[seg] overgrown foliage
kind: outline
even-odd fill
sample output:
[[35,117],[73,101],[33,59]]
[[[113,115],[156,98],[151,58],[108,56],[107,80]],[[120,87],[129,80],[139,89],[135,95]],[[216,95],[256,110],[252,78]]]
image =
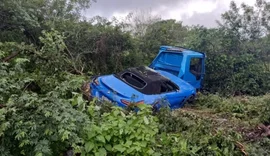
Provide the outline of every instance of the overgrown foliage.
[[[79,12],[91,6],[92,0],[27,0],[13,0],[5,1],[0,2],[0,132],[0,152],[2,156],[13,155],[74,155],[78,153],[82,155],[241,155],[245,154],[256,155],[270,155],[270,144],[267,126],[270,122],[270,102],[269,97],[270,83],[269,29],[270,3],[262,0],[257,0],[256,6],[238,5],[232,2],[230,10],[224,13],[218,27],[210,29],[199,26],[184,26],[181,21],[171,20],[163,20],[146,12],[129,14],[126,20],[122,21],[117,19],[111,20],[98,16],[88,21],[83,19]],[[131,109],[121,109],[109,103],[94,100],[90,102],[84,100],[80,90],[81,83],[89,79],[90,75],[106,74],[116,72],[128,67],[149,64],[156,55],[160,45],[170,45],[183,46],[205,52],[207,56],[206,69],[206,76],[204,90],[210,95],[200,95],[195,104],[181,110],[171,111],[164,107],[160,112],[153,113],[150,106],[141,105],[139,112]],[[229,97],[233,95],[243,95],[239,97]],[[249,97],[254,94],[258,97]]]
[[[269,110],[270,98],[269,94],[263,96],[255,97],[245,96],[230,98],[226,98],[216,95],[209,94],[211,95],[200,95],[196,104],[196,109],[201,111],[206,110],[204,115],[215,120],[214,124],[224,129],[223,132],[237,131],[238,133],[242,135],[246,147],[246,151],[251,155],[268,155],[270,152],[269,148],[270,138],[269,140],[270,132],[270,128],[263,125],[269,125]],[[202,114],[198,110],[198,114]]]
[[[73,108],[70,101],[73,97],[72,92],[76,90],[83,81],[83,78],[77,77],[63,71],[65,62],[64,63],[65,56],[60,54],[63,50],[63,38],[54,31],[46,33],[44,31],[44,36],[40,38],[44,46],[38,51],[30,45],[20,45],[16,43],[1,43],[1,58],[5,58],[13,53],[14,49],[20,57],[1,63],[0,67],[1,71],[1,95],[0,99],[1,109],[1,144],[0,148],[2,155],[17,155],[21,154],[32,155],[49,155],[56,154],[65,150],[70,146],[74,146],[82,141],[79,135],[79,130],[83,128],[85,124],[90,122],[85,114],[81,111]],[[79,104],[79,100],[78,102],[74,104]]]
[[1,24],[0,26],[1,32],[0,42],[8,41],[32,43],[39,48],[43,45],[39,38],[44,30],[50,31],[52,28],[64,34],[66,47],[65,51],[74,67],[68,71],[77,74],[105,74],[115,72],[131,66],[136,66],[144,64],[149,64],[156,55],[160,45],[170,45],[183,46],[201,51],[206,52],[207,56],[207,66],[205,84],[205,90],[209,91],[213,93],[218,92],[227,95],[237,95],[241,94],[260,95],[265,93],[270,90],[269,79],[270,75],[269,56],[269,3],[262,0],[258,0],[255,6],[249,6],[244,4],[239,7],[233,1],[231,4],[231,9],[222,15],[222,19],[219,23],[219,27],[210,29],[199,26],[184,26],[181,21],[171,20],[164,20],[155,16],[151,16],[151,12],[147,11],[139,11],[129,14],[126,19],[122,21],[117,19],[109,20],[98,16],[88,21],[82,19],[79,12],[83,9],[88,8],[93,1],[87,0],[69,1],[51,1],[41,0],[35,1],[19,2],[11,0],[0,4],[1,10],[0,14]]
[[151,115],[151,107],[144,105],[139,106],[141,111],[137,112],[128,111],[126,112],[120,108],[114,106],[110,112],[105,112],[101,113],[102,106],[93,105],[94,103],[93,101],[88,108],[89,116],[91,120],[91,124],[85,126],[85,145],[82,151],[82,155],[157,155],[153,148],[155,144],[155,140],[153,138],[158,134],[158,129],[157,118]]

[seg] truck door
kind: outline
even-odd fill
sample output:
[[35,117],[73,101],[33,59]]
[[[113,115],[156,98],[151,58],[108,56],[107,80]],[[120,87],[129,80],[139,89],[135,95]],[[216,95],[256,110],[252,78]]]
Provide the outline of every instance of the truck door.
[[204,67],[204,59],[199,57],[190,57],[190,58],[187,64],[187,69],[186,73],[184,77],[184,80],[191,84],[191,85],[197,89],[201,88],[201,83],[204,76],[204,70],[203,65]]

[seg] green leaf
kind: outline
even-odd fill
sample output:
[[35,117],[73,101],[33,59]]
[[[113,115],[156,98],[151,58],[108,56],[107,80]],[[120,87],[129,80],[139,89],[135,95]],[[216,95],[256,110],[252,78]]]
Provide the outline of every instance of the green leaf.
[[126,116],[121,110],[121,115],[122,117],[126,117]]
[[128,147],[132,145],[132,141],[128,140],[125,144],[127,148]]
[[63,141],[69,138],[70,132],[68,131],[64,131],[64,132],[61,139],[63,140],[61,141]]
[[161,154],[156,152],[152,155],[155,156],[161,156]]
[[121,132],[119,132],[121,136],[124,130],[122,129],[118,130]]
[[44,155],[40,152],[35,155],[36,156],[42,156]]
[[104,137],[105,136],[99,135],[97,136],[97,140],[103,143],[106,143],[106,141]]
[[131,147],[127,149],[127,153],[132,153],[135,149],[135,147]]
[[112,151],[112,146],[110,144],[106,144],[105,147],[107,151]]
[[146,147],[147,146],[147,142],[145,141],[141,141],[140,144],[141,147]]
[[135,150],[137,151],[141,151],[141,147],[139,146],[135,146]]
[[86,152],[90,152],[94,147],[95,146],[93,142],[87,142],[85,145],[85,150]]
[[153,155],[154,151],[151,149],[150,149],[146,152],[150,155]]
[[149,121],[147,117],[145,116],[144,115],[144,120],[145,124],[147,124],[148,126],[149,122]]
[[111,137],[110,135],[106,135],[105,137],[107,141],[110,141]]
[[19,58],[15,59],[15,62],[19,64],[26,62],[30,62],[30,60],[23,58]]
[[78,96],[77,100],[78,104],[79,105],[80,105],[84,104],[84,100],[83,100],[82,96]]
[[120,144],[116,145],[113,147],[115,150],[122,152],[121,153],[125,151],[126,150],[124,146]]
[[106,150],[104,148],[100,148],[98,151],[98,156],[106,156],[107,154]]

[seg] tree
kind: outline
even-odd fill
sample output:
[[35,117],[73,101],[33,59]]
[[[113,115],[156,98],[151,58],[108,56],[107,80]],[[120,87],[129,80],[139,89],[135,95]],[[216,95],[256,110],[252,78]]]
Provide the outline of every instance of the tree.
[[129,13],[126,18],[124,22],[127,23],[128,27],[126,27],[126,30],[131,32],[134,36],[141,38],[142,37],[146,34],[147,29],[153,24],[161,20],[161,19],[159,16],[155,15],[154,16],[152,12],[149,8],[149,10],[136,10],[132,12]]
[[233,33],[237,38],[239,45],[243,49],[238,51],[245,51],[254,54],[256,54],[259,59],[264,62],[265,67],[269,72],[270,67],[268,62],[270,61],[270,54],[268,46],[270,42],[269,37],[270,29],[270,2],[266,2],[265,0],[257,0],[255,6],[249,6],[243,3],[239,8],[232,0],[230,10],[222,14],[222,21],[218,24],[225,30]]
[[30,0],[26,1],[22,0],[1,0],[0,5],[0,24],[1,36],[0,41],[16,41],[20,42],[22,41],[30,43],[38,44],[38,38],[41,34],[42,30],[59,26],[59,22],[60,23],[67,20],[75,22],[80,19],[80,10],[88,8],[93,0],[71,0],[73,1],[65,0]]
[[[266,30],[259,18],[261,16],[260,9],[254,9],[253,7],[242,4],[243,13],[240,12],[240,7],[239,9],[233,1],[231,4],[231,9],[223,14],[222,22],[219,22],[220,26],[218,29],[209,29],[201,27],[193,27],[190,31],[185,43],[186,46],[195,49],[206,52],[207,55],[205,85],[205,89],[206,89],[212,92],[217,92],[231,95],[248,94],[256,95],[266,93],[269,89],[269,79],[270,75],[269,68],[269,52],[267,44],[268,42],[268,36],[262,33]],[[257,7],[260,7],[260,1],[257,1]],[[265,6],[267,3],[263,2]]]
[[182,22],[177,21],[172,19],[168,20],[163,20],[153,23],[147,27],[145,35],[141,37],[139,44],[140,49],[145,53],[147,57],[151,60],[155,57],[158,51],[160,45],[182,45],[187,35],[188,29],[187,27],[182,25]]

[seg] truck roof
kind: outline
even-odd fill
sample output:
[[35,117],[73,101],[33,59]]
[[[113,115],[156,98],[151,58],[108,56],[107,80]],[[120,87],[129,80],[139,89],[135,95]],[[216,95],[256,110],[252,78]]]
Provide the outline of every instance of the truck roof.
[[184,54],[184,55],[197,56],[205,57],[205,53],[190,49],[184,48],[184,47],[168,46],[160,46],[160,51],[173,52],[180,52]]

